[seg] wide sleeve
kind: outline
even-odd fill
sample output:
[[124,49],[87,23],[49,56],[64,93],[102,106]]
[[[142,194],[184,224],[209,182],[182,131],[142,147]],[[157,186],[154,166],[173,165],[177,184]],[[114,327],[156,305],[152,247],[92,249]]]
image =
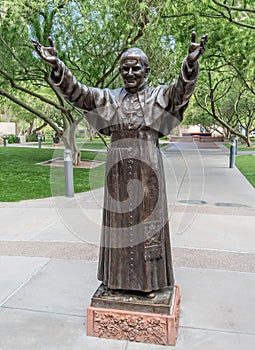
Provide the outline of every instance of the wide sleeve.
[[146,109],[147,118],[146,124],[152,127],[158,131],[160,135],[167,135],[182,121],[184,113],[188,106],[189,100],[194,91],[199,71],[199,64],[197,61],[192,69],[189,67],[186,58],[182,64],[178,79],[174,83],[169,86],[159,86],[150,92],[148,102]]
[[187,63],[187,59],[185,59],[182,64],[180,72],[177,81],[169,86],[160,86],[156,93],[155,99],[157,104],[158,104],[167,111],[172,114],[182,114],[187,107],[190,98],[194,91],[196,82],[198,77],[199,69],[199,64],[200,63],[196,62],[193,68],[189,68]]
[[52,83],[55,87],[64,97],[67,100],[76,107],[88,111],[92,110],[98,107],[103,105],[105,102],[104,94],[102,89],[97,89],[88,87],[80,83],[66,66],[63,62],[59,60],[59,63],[57,68],[52,69],[50,77]]
[[116,90],[104,89],[89,87],[80,83],[62,61],[59,60],[58,66],[52,70],[50,76],[51,82],[54,86],[64,97],[67,100],[73,105],[81,109],[85,112],[84,116],[93,127],[100,131],[107,128],[111,125],[117,107],[116,102],[116,96],[120,92]]
[[175,114],[182,120],[184,112],[188,105],[189,100],[194,91],[198,76],[199,70],[199,64],[200,63],[196,62],[193,68],[190,68],[187,62],[187,59],[185,59],[182,64],[178,80],[167,89],[164,94],[164,98],[166,107],[165,107],[170,113]]

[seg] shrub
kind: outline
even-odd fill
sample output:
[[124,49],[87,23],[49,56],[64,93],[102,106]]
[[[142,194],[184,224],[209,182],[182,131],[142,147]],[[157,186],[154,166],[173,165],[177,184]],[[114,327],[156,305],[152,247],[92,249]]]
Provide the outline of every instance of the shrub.
[[26,142],[37,142],[38,140],[37,135],[36,134],[32,134],[26,137]]
[[8,134],[10,135],[6,135],[6,139],[7,139],[9,144],[18,143],[20,142],[20,138],[17,136],[13,134]]

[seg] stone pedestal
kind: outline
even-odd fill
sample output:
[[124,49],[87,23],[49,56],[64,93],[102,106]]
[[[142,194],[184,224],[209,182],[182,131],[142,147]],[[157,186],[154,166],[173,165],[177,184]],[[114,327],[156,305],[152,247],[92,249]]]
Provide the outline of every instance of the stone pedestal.
[[98,337],[149,343],[164,345],[175,345],[177,337],[180,312],[180,294],[178,286],[157,293],[155,298],[150,300],[141,295],[122,293],[117,292],[113,294],[102,293],[101,285],[92,298],[92,302],[87,311],[87,335]]

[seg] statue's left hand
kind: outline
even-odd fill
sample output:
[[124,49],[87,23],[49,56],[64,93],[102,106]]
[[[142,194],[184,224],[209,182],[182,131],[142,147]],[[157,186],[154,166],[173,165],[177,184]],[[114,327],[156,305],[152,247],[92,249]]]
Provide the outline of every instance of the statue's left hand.
[[200,43],[196,43],[196,32],[193,31],[192,33],[192,37],[189,49],[189,53],[187,59],[189,64],[192,65],[196,62],[205,51],[207,42],[208,40],[208,34],[203,35],[201,39]]

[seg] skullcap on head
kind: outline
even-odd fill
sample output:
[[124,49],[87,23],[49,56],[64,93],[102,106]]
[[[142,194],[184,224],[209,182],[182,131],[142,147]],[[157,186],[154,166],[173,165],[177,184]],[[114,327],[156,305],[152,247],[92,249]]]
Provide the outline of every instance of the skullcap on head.
[[126,60],[129,59],[137,60],[138,61],[142,63],[146,66],[150,65],[149,64],[148,58],[146,54],[140,49],[135,47],[129,49],[122,54],[121,59],[120,58],[121,63]]

